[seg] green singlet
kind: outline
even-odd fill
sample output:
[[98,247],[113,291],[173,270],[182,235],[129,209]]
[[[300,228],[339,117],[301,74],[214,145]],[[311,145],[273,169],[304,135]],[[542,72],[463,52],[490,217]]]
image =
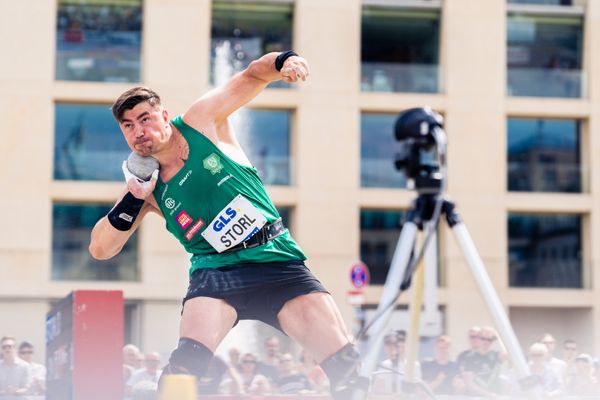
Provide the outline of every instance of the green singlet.
[[252,248],[218,253],[201,234],[237,195],[241,195],[266,217],[267,223],[271,223],[280,218],[279,213],[266,192],[255,168],[242,165],[232,160],[205,136],[184,122],[181,115],[171,121],[187,141],[189,148],[188,158],[181,170],[166,183],[159,178],[153,194],[166,220],[166,227],[182,244],[187,251],[192,254],[191,261],[190,276],[196,269],[221,267],[241,263],[260,263],[276,261],[305,260],[306,256],[293,239],[287,229],[283,234],[263,245]]

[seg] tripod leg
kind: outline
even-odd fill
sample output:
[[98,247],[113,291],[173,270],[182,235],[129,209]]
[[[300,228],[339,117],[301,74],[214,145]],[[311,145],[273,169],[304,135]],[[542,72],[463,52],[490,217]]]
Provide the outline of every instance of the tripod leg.
[[523,379],[531,375],[528,364],[517,339],[507,315],[488,275],[485,267],[472,240],[465,225],[454,215],[454,219],[448,218],[451,228],[467,262],[494,321],[495,325],[502,340],[507,350],[519,378]]
[[404,277],[414,246],[418,228],[416,224],[411,221],[406,221],[403,226],[401,232],[392,260],[377,310],[376,315],[382,314],[371,327],[371,333],[366,350],[363,357],[363,362],[361,374],[369,378],[376,368],[383,338],[394,308],[393,306],[383,311],[390,303],[394,301]]

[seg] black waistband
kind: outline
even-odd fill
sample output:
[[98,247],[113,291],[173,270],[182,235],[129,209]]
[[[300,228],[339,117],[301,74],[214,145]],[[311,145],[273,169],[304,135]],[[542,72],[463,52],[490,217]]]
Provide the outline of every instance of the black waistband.
[[256,247],[262,245],[284,233],[285,227],[282,222],[281,218],[270,224],[267,224],[247,240],[231,248],[226,250],[227,252]]

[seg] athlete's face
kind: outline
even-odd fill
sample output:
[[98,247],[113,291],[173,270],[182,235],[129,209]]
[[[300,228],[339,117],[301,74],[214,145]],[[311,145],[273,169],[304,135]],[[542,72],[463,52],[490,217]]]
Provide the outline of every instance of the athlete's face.
[[125,111],[119,125],[130,148],[135,152],[143,156],[147,156],[157,153],[162,147],[162,145],[168,141],[171,131],[168,119],[168,113],[162,106],[154,106],[146,102],[138,103],[134,108]]

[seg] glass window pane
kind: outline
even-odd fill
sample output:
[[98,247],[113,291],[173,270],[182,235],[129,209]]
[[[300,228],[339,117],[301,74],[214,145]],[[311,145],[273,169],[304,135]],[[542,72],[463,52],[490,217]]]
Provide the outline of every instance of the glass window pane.
[[563,5],[568,6],[573,4],[573,0],[508,0],[508,3],[517,4],[528,4],[549,5]]
[[582,182],[580,155],[580,123],[575,120],[525,119],[509,119],[508,124],[508,191],[571,192],[581,192]]
[[108,105],[74,104],[55,104],[55,130],[54,179],[61,180],[111,180],[118,181],[123,180],[121,169],[122,161],[128,157],[130,150],[117,124],[112,115]]
[[245,108],[236,112],[232,117],[232,123],[235,129],[237,137],[252,164],[257,168],[259,175],[266,185],[290,185],[290,166],[291,162],[290,149],[290,126],[291,112],[287,110],[262,110]]
[[511,287],[547,287],[582,288],[582,244],[581,216],[577,215],[560,214],[552,215],[511,213],[508,220],[509,268],[509,279]]
[[292,210],[290,207],[279,207],[278,205],[277,209],[282,219],[282,221],[284,225],[291,233],[292,230],[291,222]]
[[97,204],[87,204],[83,205],[58,203],[53,205],[52,265],[52,280],[59,280],[138,281],[139,277],[137,265],[137,232],[132,235],[119,254],[111,259],[100,261],[92,259],[88,250],[90,239],[91,230],[98,220],[108,213],[113,205]]
[[400,233],[405,212],[401,211],[375,210],[361,210],[360,215],[360,255],[361,259],[368,267],[370,271],[371,284],[384,284],[387,275]]
[[581,97],[582,71],[583,31],[583,16],[556,16],[534,15],[518,13],[508,13],[507,40],[508,94],[512,96],[567,97]]
[[140,63],[142,19],[142,0],[58,0],[58,7],[56,45],[56,80],[124,82],[140,82]]
[[[214,1],[212,11],[211,68],[211,82],[219,87],[231,76],[247,67],[250,62],[269,52],[290,50],[292,46],[293,18],[293,3],[279,3],[235,1]],[[269,85],[269,87],[289,87],[289,84],[282,81],[278,81]]]
[[391,92],[410,92],[433,93],[438,92],[438,77],[440,22],[440,10],[412,10],[394,7],[363,6],[362,10],[361,53],[361,91]]
[[361,118],[361,187],[368,187],[395,188],[406,188],[406,174],[402,171],[397,170],[394,163],[397,155],[401,152],[400,144],[395,140],[394,133],[394,126],[397,115],[389,114],[362,113]]

